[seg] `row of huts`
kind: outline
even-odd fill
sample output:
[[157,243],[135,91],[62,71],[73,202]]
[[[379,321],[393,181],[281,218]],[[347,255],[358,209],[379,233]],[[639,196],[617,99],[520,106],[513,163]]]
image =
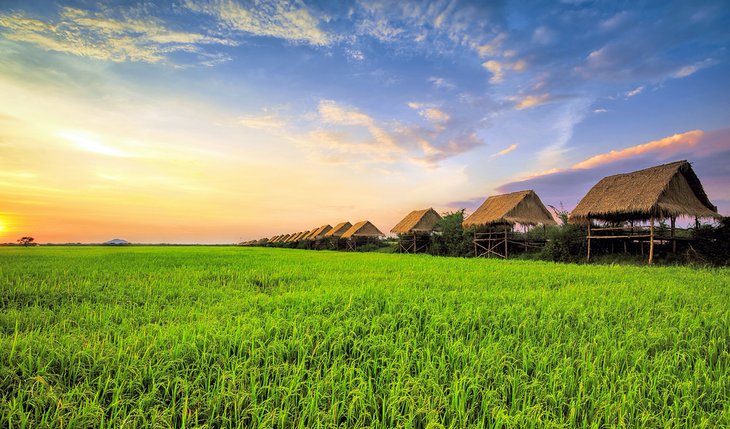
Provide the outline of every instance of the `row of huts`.
[[[642,252],[646,242],[648,247],[648,263],[652,264],[655,241],[667,239],[676,247],[676,218],[689,217],[697,219],[720,218],[716,207],[709,200],[700,181],[688,161],[678,161],[642,170],[606,177],[597,183],[581,200],[569,216],[569,222],[586,225],[587,259],[591,258],[591,243],[596,241],[617,240],[622,241],[626,250],[627,243],[640,243]],[[556,221],[533,190],[525,190],[490,197],[474,212],[464,220],[463,227],[473,230],[474,256],[509,258],[510,252],[544,244],[546,238],[536,239],[534,234],[528,239],[526,234],[515,234],[515,227],[519,225],[525,231],[536,226],[556,225]],[[312,242],[312,248],[324,248],[322,243],[331,248],[355,249],[358,244],[383,237],[383,233],[368,220],[353,224],[343,222],[333,227],[326,225],[307,231],[282,235],[247,243],[250,244]],[[415,253],[428,248],[432,234],[439,234],[437,225],[442,218],[435,210],[429,208],[410,212],[390,232],[399,236],[399,251],[406,253]],[[669,237],[657,235],[656,224],[670,220]]]

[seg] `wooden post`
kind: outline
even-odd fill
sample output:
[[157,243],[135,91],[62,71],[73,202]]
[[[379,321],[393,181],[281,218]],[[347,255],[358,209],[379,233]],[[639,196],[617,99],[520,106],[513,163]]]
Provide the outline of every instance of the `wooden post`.
[[473,237],[474,247],[475,257],[476,257],[480,256],[478,255],[477,246],[476,230],[476,228],[474,231],[474,239]]
[[649,258],[648,263],[651,267],[653,261],[654,241],[654,217],[652,214],[650,221],[650,239],[649,254]]
[[504,237],[504,241],[505,259],[509,258],[508,257],[508,230],[509,229],[505,228]]
[[676,248],[675,231],[676,217],[672,216],[671,219],[671,227],[670,234],[672,241],[672,250],[673,254],[676,254]]
[[587,259],[588,263],[590,261],[591,251],[591,221],[589,217],[588,219],[588,223],[587,242]]

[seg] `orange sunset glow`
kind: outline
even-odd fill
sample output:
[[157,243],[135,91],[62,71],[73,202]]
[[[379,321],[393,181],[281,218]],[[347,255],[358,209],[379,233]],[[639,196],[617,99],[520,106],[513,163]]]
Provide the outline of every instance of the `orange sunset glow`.
[[[596,9],[591,19],[543,23],[540,8],[503,15],[485,5],[463,5],[439,12],[408,3],[394,7],[295,4],[289,12],[273,6],[254,13],[245,2],[182,3],[179,7],[66,6],[43,2],[10,2],[0,7],[0,242],[13,242],[26,234],[43,243],[100,242],[115,238],[144,243],[230,243],[341,222],[368,219],[386,232],[408,211],[429,206],[441,212],[464,208],[471,211],[490,194],[520,188],[534,188],[546,203],[571,208],[599,177],[680,159],[690,160],[722,215],[730,210],[730,122],[727,116],[730,67],[724,47],[729,39],[721,17],[708,13],[689,14],[678,4],[651,16]],[[642,39],[646,55],[625,48]],[[578,181],[569,176],[578,170],[591,173]],[[586,34],[580,42],[566,43],[576,33]],[[660,23],[650,29],[642,27],[643,19]],[[694,16],[679,32],[675,23]]]

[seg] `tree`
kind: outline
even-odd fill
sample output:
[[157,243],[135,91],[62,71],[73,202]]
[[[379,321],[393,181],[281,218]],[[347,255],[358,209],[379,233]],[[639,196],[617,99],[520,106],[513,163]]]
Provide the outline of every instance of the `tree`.
[[29,236],[25,236],[17,240],[18,243],[26,247],[28,246],[35,245],[34,238]]
[[471,236],[469,231],[463,229],[463,223],[465,215],[465,209],[461,209],[454,212],[450,212],[444,213],[442,218],[437,224],[437,229],[438,233],[433,236],[432,248],[431,251],[434,255],[451,256],[468,256],[470,253]]

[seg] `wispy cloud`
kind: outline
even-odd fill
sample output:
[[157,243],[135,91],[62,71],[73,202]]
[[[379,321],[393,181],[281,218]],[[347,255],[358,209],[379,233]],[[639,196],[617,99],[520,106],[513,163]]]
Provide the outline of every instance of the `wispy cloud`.
[[185,4],[190,10],[207,14],[215,17],[224,25],[229,28],[256,36],[272,37],[298,43],[305,43],[317,46],[329,45],[333,40],[332,36],[319,28],[320,22],[301,2],[281,2],[273,0],[262,0],[254,3],[242,4],[232,0],[220,0],[200,1],[186,0]]
[[87,132],[66,130],[58,133],[58,136],[74,144],[79,149],[100,155],[125,158],[137,156],[134,153],[126,151],[107,143],[102,143],[100,137]]
[[[64,6],[56,19],[46,21],[29,17],[22,13],[0,14],[0,28],[7,39],[33,44],[45,50],[62,52],[74,55],[115,62],[131,61],[156,63],[165,61],[170,53],[180,52],[202,54],[201,45],[235,45],[234,41],[226,38],[190,32],[173,31],[160,21],[148,16],[142,17],[116,16],[109,10],[94,12]],[[211,60],[202,56],[201,61]]]
[[507,98],[510,100],[515,102],[515,110],[521,110],[537,106],[548,102],[551,100],[551,96],[548,94],[543,94],[539,95],[534,95],[514,96]]
[[492,155],[493,158],[500,157],[504,155],[508,154],[514,151],[518,146],[517,144],[513,144],[508,147]]
[[576,170],[593,169],[611,163],[636,157],[650,153],[661,153],[663,158],[669,157],[675,153],[694,147],[701,141],[705,133],[700,130],[694,130],[683,133],[677,134],[656,140],[618,150],[614,150],[604,153],[596,155],[574,164],[567,168],[554,168],[536,173],[532,173],[525,176],[519,180],[526,180]]
[[626,92],[625,95],[628,98],[633,97],[642,93],[645,88],[644,86],[640,86],[632,90]]
[[481,65],[493,75],[489,82],[495,84],[503,82],[506,71],[524,72],[527,67],[526,61],[520,60],[513,62],[506,62],[494,60],[488,60]]
[[419,115],[427,120],[432,123],[440,123],[442,124],[448,122],[451,118],[449,114],[438,108],[428,105],[424,103],[414,102],[407,103],[410,108],[418,111]]
[[437,88],[450,89],[455,88],[455,85],[450,81],[444,78],[440,77],[431,77],[427,80]]
[[286,124],[284,120],[273,114],[266,114],[262,115],[256,115],[242,116],[236,121],[238,125],[248,128],[264,130],[275,130],[283,128]]
[[593,168],[605,164],[641,155],[649,152],[662,151],[668,154],[679,149],[684,149],[696,145],[704,135],[704,132],[700,130],[695,130],[684,133],[677,134],[643,144],[638,145],[594,156],[572,166],[573,169],[580,169]]
[[671,76],[678,79],[682,78],[687,77],[691,75],[704,68],[711,66],[715,62],[711,59],[705,59],[705,60],[689,65],[683,66],[676,70]]

